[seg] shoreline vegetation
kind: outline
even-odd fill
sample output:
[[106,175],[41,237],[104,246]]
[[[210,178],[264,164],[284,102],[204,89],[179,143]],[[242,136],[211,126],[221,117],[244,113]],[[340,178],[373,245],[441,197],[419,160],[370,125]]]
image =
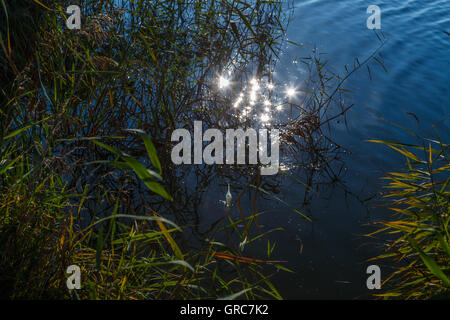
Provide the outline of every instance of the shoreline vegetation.
[[[260,213],[238,219],[226,216],[215,223],[203,238],[198,235],[192,240],[192,229],[198,229],[198,194],[191,194],[178,183],[187,173],[173,166],[167,152],[171,133],[179,123],[189,123],[192,119],[210,117],[226,102],[220,97],[207,95],[212,77],[232,62],[235,72],[243,76],[248,64],[256,64],[258,78],[270,66],[284,36],[285,17],[280,2],[221,1],[208,3],[203,1],[80,1],[83,26],[80,31],[65,28],[65,1],[47,1],[44,8],[39,1],[5,1],[1,0],[1,74],[0,247],[0,297],[14,299],[151,299],[283,298],[269,279],[280,269],[288,270],[272,259],[245,257],[233,240],[241,236],[236,225],[245,224],[249,229]],[[71,264],[81,267],[82,289],[68,291],[66,270]],[[219,233],[233,238],[227,243],[221,243]],[[248,237],[245,243],[250,243],[262,235],[258,233]],[[213,111],[205,115],[206,103]],[[263,271],[263,265],[271,267],[270,273]]]
[[375,296],[383,298],[418,299],[448,299],[450,295],[450,236],[449,232],[450,214],[450,145],[444,143],[438,135],[436,139],[424,138],[408,130],[408,131],[419,143],[415,145],[389,141],[371,140],[370,142],[383,144],[404,156],[407,162],[407,170],[400,172],[388,172],[384,178],[386,191],[385,196],[388,200],[393,216],[389,219],[375,223],[376,231],[366,236],[375,238],[381,235],[387,235],[388,242],[384,236],[384,252],[370,260],[376,263],[390,261],[389,265],[394,267],[394,271],[382,283],[388,285],[388,290]]
[[[253,82],[272,86],[274,68],[283,44],[292,9],[292,1],[176,1],[81,0],[82,30],[68,30],[65,25],[67,1],[46,1],[45,7],[37,0],[0,1],[0,299],[283,299],[282,289],[271,282],[278,272],[293,272],[275,258],[276,243],[265,238],[269,233],[283,231],[276,226],[264,229],[258,220],[265,212],[257,209],[258,200],[263,197],[280,203],[309,223],[315,220],[284,200],[277,191],[282,177],[305,186],[304,204],[314,195],[313,180],[339,181],[344,165],[339,160],[345,150],[329,137],[331,121],[341,120],[352,106],[344,103],[348,90],[342,87],[349,77],[364,66],[371,74],[369,63],[373,61],[384,69],[378,50],[361,63],[357,58],[343,76],[329,72],[318,51],[302,60],[309,72],[302,101],[280,100],[277,106],[290,115],[281,121],[271,123],[271,127],[280,131],[280,154],[288,155],[298,167],[307,168],[307,180],[303,182],[281,166],[277,176],[261,176],[258,165],[238,166],[174,165],[170,156],[172,131],[181,128],[193,132],[194,121],[202,121],[205,128],[257,128],[252,117],[237,117],[234,108],[243,100],[231,90],[225,94],[216,88],[230,85],[223,73],[232,70],[234,87],[242,88]],[[428,139],[425,146],[410,146],[383,142],[409,158],[409,173],[390,174],[396,211],[406,216],[402,220],[382,223],[378,233],[389,232],[402,235],[386,247],[387,254],[379,256],[409,263],[395,274],[403,277],[397,287],[383,296],[389,298],[430,298],[445,293],[449,272],[448,229],[449,187],[448,144]],[[227,194],[222,216],[204,227],[199,213],[202,199],[212,181],[219,178]],[[66,270],[72,264],[81,268],[81,290],[68,290]],[[267,243],[265,256],[252,256],[247,247]],[[427,156],[423,160],[405,148],[421,149]],[[245,195],[251,200],[250,208],[244,208],[240,201]],[[276,95],[271,88],[263,94],[275,101]]]

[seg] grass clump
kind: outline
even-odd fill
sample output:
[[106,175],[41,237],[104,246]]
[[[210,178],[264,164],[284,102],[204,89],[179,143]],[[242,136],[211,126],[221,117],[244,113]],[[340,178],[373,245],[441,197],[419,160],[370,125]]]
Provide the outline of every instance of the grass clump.
[[[82,12],[82,30],[66,30],[65,24],[67,1],[47,1],[44,8],[39,1],[0,1],[0,60],[2,71],[0,77],[0,277],[1,297],[15,299],[169,299],[243,297],[248,298],[281,297],[262,270],[263,260],[246,258],[229,243],[219,242],[213,236],[227,228],[228,221],[224,219],[214,225],[207,240],[192,246],[186,234],[198,227],[197,201],[179,186],[185,174],[171,163],[169,154],[170,134],[174,129],[195,119],[210,118],[205,110],[223,102],[208,93],[217,73],[233,62],[236,72],[244,72],[250,63],[257,64],[260,74],[265,71],[284,33],[281,3],[262,1],[79,1]],[[82,289],[71,291],[66,288],[67,267],[74,264],[81,267]],[[245,218],[234,220],[230,219],[230,225],[245,223]],[[28,24],[18,17],[28,17]]]
[[[239,297],[242,293],[248,298],[271,296],[277,298],[281,297],[266,276],[262,274],[260,264],[266,261],[240,257],[239,253],[224,244],[210,240],[201,251],[182,252],[174,234],[183,232],[183,228],[164,218],[150,208],[147,215],[119,214],[120,198],[116,198],[111,214],[91,217],[82,214],[88,196],[87,185],[82,194],[70,194],[66,183],[47,168],[30,166],[30,159],[20,154],[12,159],[16,152],[23,149],[19,144],[33,125],[7,135],[3,142],[4,151],[0,169],[1,184],[0,209],[0,261],[2,297],[14,299],[177,299],[217,298],[226,296]],[[104,144],[99,144],[120,155],[125,161],[112,160],[107,162],[112,166],[136,171],[139,178],[143,179],[148,188],[164,197],[170,198],[155,178],[143,175],[139,170],[144,166],[135,159],[125,155]],[[77,265],[81,267],[82,286],[80,290],[66,290],[66,270],[69,265]],[[148,148],[149,157],[156,163],[160,163],[154,148]],[[249,272],[258,275],[258,281],[249,281]],[[148,137],[140,132],[147,146],[152,145]],[[160,175],[147,169],[146,174]],[[235,225],[243,221],[232,221],[230,225]]]
[[388,191],[386,195],[391,201],[391,209],[395,214],[391,220],[377,223],[380,228],[370,236],[383,232],[390,240],[385,247],[385,252],[372,260],[389,259],[395,263],[397,269],[383,282],[389,286],[385,293],[377,295],[384,298],[395,297],[407,299],[424,299],[449,297],[450,281],[450,236],[449,232],[450,214],[450,146],[440,140],[420,139],[421,143],[416,145],[374,140],[373,142],[384,144],[405,156],[408,164],[408,169],[404,172],[389,172],[386,177]]

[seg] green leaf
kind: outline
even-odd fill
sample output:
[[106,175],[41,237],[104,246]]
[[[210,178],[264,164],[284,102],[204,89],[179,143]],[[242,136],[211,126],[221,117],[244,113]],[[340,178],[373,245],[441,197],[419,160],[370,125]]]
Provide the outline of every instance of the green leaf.
[[251,288],[246,288],[248,289],[241,290],[241,291],[230,295],[222,298],[217,299],[219,300],[233,300],[237,298],[243,294],[253,289]]
[[295,272],[281,265],[277,264],[274,265],[274,266],[279,269],[286,271],[290,273],[295,273]]
[[450,287],[450,281],[447,277],[442,271],[437,264],[433,259],[423,252],[414,240],[410,238],[408,238],[409,241],[414,248],[419,254],[420,258],[422,259],[424,263],[431,273],[439,279],[443,281],[446,286]]
[[194,268],[187,262],[183,260],[173,260],[169,262],[169,263],[173,264],[177,264],[187,268],[193,272],[195,272]]
[[[126,154],[115,148],[97,141],[94,141],[94,143],[100,146],[122,158],[127,164],[138,176],[150,190],[168,200],[173,201],[173,199],[165,190],[160,184],[154,181],[155,179],[161,181],[162,177],[154,171],[148,169],[138,161],[132,157]],[[113,165],[120,167],[124,167],[124,164],[114,160]]]
[[13,166],[15,162],[16,162],[23,157],[20,155],[17,157],[8,164],[1,167],[0,168],[0,175],[2,175],[9,169]]
[[159,160],[157,154],[156,149],[153,144],[149,137],[144,131],[137,129],[128,129],[125,131],[134,132],[140,135],[144,142],[144,144],[150,159],[153,165],[158,171],[158,172],[161,176],[162,173],[162,168]]
[[159,216],[141,216],[122,214],[114,214],[116,215],[106,217],[101,219],[100,219],[94,223],[93,223],[83,230],[81,231],[84,232],[94,226],[107,220],[121,218],[125,218],[137,220],[158,221],[160,221],[173,226],[174,227],[181,232],[181,228],[177,225],[171,221]]
[[11,133],[7,134],[3,139],[5,140],[9,139],[34,126],[35,125],[47,120],[49,117],[46,118],[41,120],[35,123],[33,123],[31,124],[16,130]]
[[442,247],[449,257],[450,257],[450,248],[448,244],[441,233],[437,233],[437,235],[436,235]]

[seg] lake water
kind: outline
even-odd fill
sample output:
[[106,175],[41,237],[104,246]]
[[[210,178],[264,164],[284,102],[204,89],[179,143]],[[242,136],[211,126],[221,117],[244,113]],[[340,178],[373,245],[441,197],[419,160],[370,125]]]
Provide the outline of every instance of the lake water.
[[[340,183],[321,185],[308,204],[302,206],[304,189],[292,179],[284,179],[280,191],[280,197],[289,204],[312,216],[316,221],[312,224],[277,201],[260,201],[258,209],[270,211],[260,219],[265,227],[283,227],[284,231],[270,234],[268,238],[277,242],[272,258],[288,261],[285,266],[294,270],[294,274],[279,272],[274,281],[281,294],[287,299],[341,299],[368,298],[373,293],[366,288],[366,267],[372,264],[364,261],[380,252],[377,243],[361,236],[370,230],[365,224],[390,216],[389,210],[383,207],[381,178],[384,171],[401,170],[405,167],[404,159],[384,146],[365,142],[369,139],[394,140],[405,142],[415,142],[406,132],[392,125],[397,124],[428,137],[434,137],[434,125],[450,113],[450,37],[442,31],[450,31],[450,1],[415,1],[380,1],[376,3],[381,9],[381,27],[387,41],[381,50],[387,73],[375,62],[370,63],[372,81],[365,67],[352,75],[344,87],[352,91],[348,99],[354,106],[347,114],[347,126],[342,122],[333,124],[329,134],[332,139],[348,151],[343,158],[344,168]],[[381,44],[372,30],[367,29],[366,21],[369,16],[365,9],[372,3],[365,1],[334,1],[314,0],[310,1],[295,1],[295,9],[287,34],[289,40],[301,44],[302,48],[289,45],[285,48],[276,69],[275,80],[297,84],[305,72],[303,64],[295,62],[299,57],[309,56],[314,48],[325,54],[322,59],[329,61],[329,68],[335,72],[344,73],[344,65],[352,65],[355,57],[362,61],[373,53]],[[245,254],[265,257],[267,243],[262,241],[249,247]],[[449,121],[438,124],[437,128],[443,139],[449,139]],[[217,198],[218,193],[225,195],[224,185],[210,188],[206,197]],[[214,206],[206,200],[202,207],[205,215],[209,215]],[[383,278],[391,271],[388,265],[380,265]],[[411,114],[417,115],[420,121],[420,128]]]

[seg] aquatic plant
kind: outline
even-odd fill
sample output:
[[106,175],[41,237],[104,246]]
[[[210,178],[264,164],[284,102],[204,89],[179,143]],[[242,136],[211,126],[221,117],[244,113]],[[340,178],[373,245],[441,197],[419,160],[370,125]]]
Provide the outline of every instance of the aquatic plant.
[[[78,31],[65,29],[65,1],[1,1],[0,50],[1,80],[0,103],[0,268],[1,296],[7,298],[169,299],[239,297],[251,299],[264,297],[281,298],[261,266],[278,262],[242,256],[231,240],[227,244],[216,240],[221,232],[234,233],[238,224],[253,222],[255,216],[236,219],[226,216],[202,237],[196,248],[192,248],[185,235],[193,230],[198,233],[197,208],[201,194],[182,189],[179,182],[189,173],[173,166],[166,146],[170,143],[170,134],[177,126],[189,123],[190,119],[211,118],[200,106],[205,100],[210,105],[221,102],[205,93],[218,72],[232,60],[234,69],[242,72],[249,63],[258,63],[261,73],[282,41],[284,21],[280,2],[254,1],[222,1],[218,2],[192,1],[81,1],[83,27]],[[73,263],[81,267],[82,289],[68,292],[66,268]],[[25,15],[29,23],[25,24],[19,19]],[[206,169],[200,177],[210,178]],[[258,238],[260,234],[249,237],[249,242]]]
[[383,144],[405,156],[408,166],[407,170],[400,172],[388,172],[385,178],[387,191],[385,197],[389,200],[390,208],[395,214],[392,218],[376,223],[377,230],[367,236],[374,237],[379,234],[385,234],[389,240],[384,247],[384,253],[372,259],[376,261],[386,259],[393,261],[396,268],[383,282],[382,287],[386,285],[385,293],[375,295],[384,298],[397,297],[407,299],[424,299],[449,297],[450,287],[450,238],[449,229],[450,217],[449,213],[450,205],[450,145],[444,143],[440,137],[433,139],[422,138],[415,134],[413,135],[419,140],[419,144],[410,144],[388,141],[370,140],[374,142]]

